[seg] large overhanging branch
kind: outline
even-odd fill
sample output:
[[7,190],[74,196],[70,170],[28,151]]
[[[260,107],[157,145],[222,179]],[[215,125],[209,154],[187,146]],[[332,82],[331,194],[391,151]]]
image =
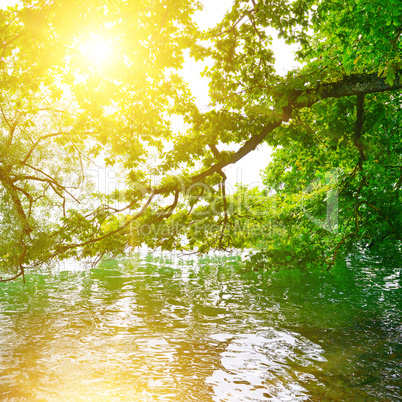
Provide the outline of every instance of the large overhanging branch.
[[[293,110],[311,106],[321,100],[328,98],[339,98],[349,96],[382,92],[402,89],[401,71],[399,70],[392,85],[388,84],[385,78],[380,77],[376,74],[355,74],[346,76],[340,81],[323,84],[315,88],[311,88],[303,90],[296,90],[292,91],[288,98],[288,106],[284,108],[282,115],[278,116],[275,121],[267,124],[263,127],[260,134],[253,136],[248,140],[229,158],[223,161],[216,163],[206,170],[194,176],[189,181],[189,185],[194,184],[203,180],[207,177],[222,170],[226,166],[236,163],[246,155],[256,149],[272,131],[291,118]],[[153,190],[155,194],[164,194],[172,192],[175,188],[174,186],[165,186]]]
[[[295,90],[291,96],[291,103],[294,108],[298,108],[309,107],[321,99],[330,98],[338,98],[356,95],[364,95],[368,94],[402,89],[402,79],[401,81],[402,70],[398,70],[395,76],[395,79],[392,85],[391,85],[386,82],[386,78],[380,77],[376,73],[368,74],[354,74],[346,76],[341,80],[333,83],[322,84],[316,88],[314,88],[303,90]],[[307,96],[302,97],[303,93]]]
[[[265,138],[268,134],[281,125],[285,118],[283,117],[274,123],[267,124],[263,129],[261,133],[252,137],[236,152],[227,160],[221,161],[203,172],[196,175],[192,177],[189,183],[191,185],[202,181],[209,176],[215,173],[219,173],[223,168],[231,164],[234,164],[256,148]],[[155,194],[164,194],[169,193],[176,188],[173,186],[171,187],[163,187],[154,190]]]
[[[235,163],[252,151],[260,144],[264,141],[269,134],[283,123],[291,119],[294,110],[311,106],[322,99],[331,98],[338,98],[350,96],[397,90],[402,89],[402,84],[400,78],[400,71],[397,72],[396,78],[392,85],[388,84],[385,79],[374,74],[357,74],[344,77],[341,81],[319,85],[315,88],[310,88],[303,90],[294,90],[285,95],[288,99],[286,107],[282,109],[282,113],[264,126],[262,128],[260,133],[251,137],[234,153],[229,157],[219,161],[204,171],[193,176],[187,179],[187,185],[191,185],[204,180],[215,173],[219,173],[227,166]],[[64,250],[68,250],[79,247],[84,247],[99,241],[123,231],[142,215],[149,206],[155,195],[160,194],[167,194],[174,193],[174,200],[167,212],[157,217],[156,220],[151,220],[148,224],[158,222],[171,216],[177,204],[179,195],[184,190],[176,184],[152,189],[148,189],[150,196],[138,213],[130,218],[121,226],[115,230],[98,237],[79,243],[59,246]],[[22,257],[19,264],[19,271],[18,276],[23,274]],[[49,258],[56,257],[60,250],[55,250],[54,253],[49,254]],[[26,224],[26,220],[21,213],[21,218],[23,226],[30,227]]]

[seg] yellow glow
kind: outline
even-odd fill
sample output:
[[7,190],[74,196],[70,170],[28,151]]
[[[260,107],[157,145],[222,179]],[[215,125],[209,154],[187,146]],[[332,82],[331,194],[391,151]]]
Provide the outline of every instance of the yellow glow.
[[83,56],[88,59],[88,61],[97,65],[101,65],[108,61],[111,57],[112,52],[112,48],[108,42],[102,38],[96,37],[85,43],[79,45],[79,49]]

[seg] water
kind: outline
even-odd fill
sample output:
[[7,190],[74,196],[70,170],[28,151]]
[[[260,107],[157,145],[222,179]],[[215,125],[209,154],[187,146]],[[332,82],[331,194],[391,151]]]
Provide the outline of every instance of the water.
[[0,401],[7,401],[240,401],[402,401],[400,388],[401,380],[402,333],[400,264],[388,253],[383,253],[383,258],[360,256],[335,269],[332,273],[302,273],[296,270],[270,274],[263,272],[242,273],[237,259],[172,261],[168,259],[134,258],[128,261],[111,262],[90,271],[71,270],[29,275],[25,286],[20,282],[0,283]]

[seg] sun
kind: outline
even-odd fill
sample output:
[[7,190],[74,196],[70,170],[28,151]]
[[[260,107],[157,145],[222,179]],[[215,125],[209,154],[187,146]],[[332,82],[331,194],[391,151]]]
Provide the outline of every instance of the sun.
[[112,52],[112,47],[108,41],[100,37],[94,37],[88,41],[79,45],[78,47],[81,53],[89,62],[99,66],[104,64],[111,58]]

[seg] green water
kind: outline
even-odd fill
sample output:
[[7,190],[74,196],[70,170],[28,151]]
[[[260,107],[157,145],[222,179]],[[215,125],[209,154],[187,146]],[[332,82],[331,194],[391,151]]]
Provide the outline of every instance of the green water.
[[57,272],[27,275],[27,283],[0,283],[0,401],[7,401],[253,401],[400,401],[402,336],[400,259],[385,250],[381,256],[359,256],[336,268],[331,274],[288,271],[272,274],[261,272],[242,273],[237,259],[217,260],[181,260],[147,257],[108,263],[90,271],[75,267]]

